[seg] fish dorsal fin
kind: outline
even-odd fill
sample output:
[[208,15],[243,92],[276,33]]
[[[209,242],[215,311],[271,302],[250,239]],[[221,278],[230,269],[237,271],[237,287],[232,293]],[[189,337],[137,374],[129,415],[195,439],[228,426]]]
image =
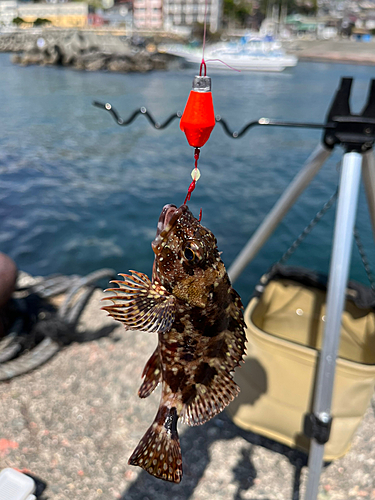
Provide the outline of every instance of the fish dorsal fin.
[[151,357],[150,357],[145,366],[141,377],[145,377],[143,382],[138,392],[139,398],[145,398],[149,396],[160,383],[162,374],[161,369],[161,364],[159,352],[158,347]]
[[121,322],[129,329],[151,332],[164,332],[169,330],[174,320],[175,312],[175,298],[156,280],[153,284],[145,274],[134,271],[130,271],[133,275],[119,274],[125,279],[111,281],[111,283],[116,283],[119,287],[106,289],[117,294],[102,300],[112,300],[113,305],[103,307],[113,318]]
[[180,483],[182,476],[182,460],[181,451],[177,429],[177,423],[178,415],[175,407],[169,409],[165,406],[161,406],[152,425],[147,431],[130,457],[128,463],[131,465],[139,466],[155,477],[168,481],[176,483]]
[[196,382],[195,387],[195,394],[190,401],[186,402],[182,417],[185,423],[189,425],[199,425],[207,421],[220,412],[238,395],[239,388],[233,379],[233,372],[243,359],[246,338],[244,332],[245,325],[241,311],[242,305],[238,295],[232,288],[231,292],[233,300],[228,310],[229,316],[228,328],[224,330],[212,339],[210,350],[211,354],[210,358],[200,360],[200,364],[195,371]]

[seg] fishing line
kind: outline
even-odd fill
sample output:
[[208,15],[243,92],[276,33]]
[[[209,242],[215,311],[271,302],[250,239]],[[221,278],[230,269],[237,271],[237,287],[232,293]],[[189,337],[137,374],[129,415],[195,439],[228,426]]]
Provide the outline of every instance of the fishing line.
[[[216,124],[213,106],[211,91],[211,79],[207,75],[207,67],[205,57],[207,30],[208,0],[205,0],[204,23],[203,31],[202,56],[199,72],[199,76],[195,77],[193,83],[193,90],[190,95],[180,122],[180,128],[185,132],[189,144],[195,148],[194,153],[195,166],[191,174],[193,180],[190,184],[188,190],[184,203],[190,200],[192,194],[201,175],[198,168],[198,164],[200,149],[208,139],[212,130]],[[211,59],[211,61],[219,61],[231,69],[238,71],[220,59]]]
[[241,72],[241,70],[239,70],[233,67],[222,60],[217,58],[213,59],[208,59],[204,62],[212,62],[217,61],[223,64],[232,70],[237,72]]
[[191,195],[191,194],[195,188],[196,184],[200,177],[201,176],[200,171],[198,168],[198,161],[200,152],[200,148],[195,148],[194,157],[195,162],[195,166],[191,173],[192,178],[193,180],[189,186],[187,194],[184,203],[185,205],[187,201],[190,201]]
[[206,63],[204,57],[205,48],[206,40],[207,20],[208,0],[205,0],[205,4],[204,21],[203,40],[202,49],[202,59],[200,67],[200,76],[202,76],[202,69],[204,68],[204,74],[203,76],[206,76],[207,66],[206,68]]
[[[190,201],[191,195],[195,188],[196,183],[199,179],[201,175],[198,167],[198,163],[200,152],[200,148],[196,147],[194,153],[195,166],[191,173],[192,178],[193,180],[189,186],[187,194],[184,203],[185,205],[187,201]],[[208,0],[205,0],[204,25],[203,33],[202,54],[202,60],[200,66],[199,76],[206,76],[207,72],[207,68],[204,56],[206,41],[207,22]],[[199,219],[199,223],[202,216],[202,209],[201,209]],[[202,71],[204,71],[204,75],[202,75]]]

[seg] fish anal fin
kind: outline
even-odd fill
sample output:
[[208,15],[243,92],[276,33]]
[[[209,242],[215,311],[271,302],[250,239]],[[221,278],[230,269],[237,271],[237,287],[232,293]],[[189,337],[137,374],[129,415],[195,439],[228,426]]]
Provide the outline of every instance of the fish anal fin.
[[143,382],[138,392],[139,398],[147,398],[151,394],[161,381],[161,367],[160,354],[157,348],[147,362],[143,371],[142,377],[145,377]]
[[219,375],[213,378],[209,385],[199,384],[196,385],[196,395],[191,401],[186,404],[182,416],[183,421],[190,426],[202,425],[224,409],[239,393],[239,388],[230,375]]
[[180,483],[182,476],[182,461],[181,450],[177,430],[177,421],[178,417],[176,408],[168,408],[165,406],[161,406],[156,417],[154,422],[147,431],[130,457],[128,463],[142,468],[152,475],[160,479],[171,482]]

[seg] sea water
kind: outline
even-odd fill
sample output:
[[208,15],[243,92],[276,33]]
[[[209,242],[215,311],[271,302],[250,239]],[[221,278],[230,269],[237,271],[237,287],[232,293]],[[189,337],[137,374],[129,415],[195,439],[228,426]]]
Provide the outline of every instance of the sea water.
[[[20,67],[12,64],[8,54],[0,54],[0,249],[15,260],[19,268],[35,275],[86,273],[104,267],[110,267],[121,273],[132,269],[151,274],[153,254],[150,244],[155,235],[157,220],[165,203],[182,204],[191,180],[190,174],[193,167],[193,150],[188,144],[176,120],[164,130],[155,130],[141,115],[128,127],[119,127],[108,113],[93,106],[92,101],[110,102],[125,120],[135,109],[145,106],[159,123],[184,107],[195,72],[191,69],[135,74],[90,73],[52,67]],[[230,265],[320,141],[322,134],[320,130],[254,127],[238,140],[228,137],[218,123],[201,153],[199,167],[202,175],[188,205],[196,216],[203,209],[202,223],[214,232],[226,266]],[[212,76],[212,87],[216,114],[220,114],[234,131],[251,121],[266,117],[287,121],[323,123],[341,76],[354,76],[352,110],[360,113],[374,71],[372,67],[325,63],[299,62],[296,67],[280,73],[248,73],[224,72]],[[278,260],[336,189],[342,150],[338,147],[263,248],[237,281],[236,287],[246,302],[260,276]],[[335,211],[334,206],[290,259],[289,263],[328,273]],[[363,185],[358,208],[357,225],[371,264],[375,265],[374,244]],[[358,251],[354,246],[350,277],[368,283]]]

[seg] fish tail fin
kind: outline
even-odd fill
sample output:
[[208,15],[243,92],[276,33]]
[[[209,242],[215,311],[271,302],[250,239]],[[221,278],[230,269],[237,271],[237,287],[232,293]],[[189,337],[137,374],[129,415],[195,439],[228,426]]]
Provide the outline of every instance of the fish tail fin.
[[182,476],[182,460],[180,444],[177,429],[177,425],[178,415],[175,407],[169,408],[165,406],[161,406],[153,423],[147,431],[128,460],[129,465],[139,466],[155,477],[168,481],[176,483],[180,483]]

